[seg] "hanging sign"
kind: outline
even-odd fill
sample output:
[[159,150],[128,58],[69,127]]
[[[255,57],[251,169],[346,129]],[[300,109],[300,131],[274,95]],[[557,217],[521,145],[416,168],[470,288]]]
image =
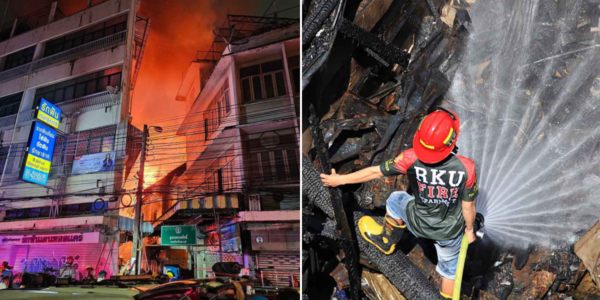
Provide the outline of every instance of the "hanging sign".
[[56,129],[58,128],[60,123],[61,109],[56,106],[48,101],[42,97],[40,105],[37,112],[37,119],[41,120],[52,127]]
[[22,170],[21,179],[30,182],[46,186],[48,179],[56,137],[56,131],[37,121],[33,122],[28,144],[28,149]]
[[114,169],[115,152],[101,152],[103,153],[98,153],[80,156],[75,156],[73,163],[72,171],[71,175],[76,175],[93,173],[100,172],[113,171]]
[[181,226],[161,226],[161,245],[166,246],[174,246],[193,245],[197,245],[196,236],[196,225],[183,225]]

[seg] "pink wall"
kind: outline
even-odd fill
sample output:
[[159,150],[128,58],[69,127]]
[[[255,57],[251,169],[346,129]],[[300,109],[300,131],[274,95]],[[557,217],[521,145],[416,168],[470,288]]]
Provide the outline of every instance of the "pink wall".
[[[10,266],[14,266],[13,273],[22,273],[27,255],[28,246],[30,247],[27,262],[27,272],[42,272],[45,265],[57,269],[65,263],[67,256],[73,256],[75,260],[74,266],[79,277],[85,274],[85,269],[87,265],[91,265],[95,267],[102,251],[103,244],[98,243],[94,244],[78,244],[66,245],[62,244],[46,245],[20,245],[4,246],[0,247],[0,261],[8,261]],[[99,270],[105,269],[111,275],[111,268],[105,265],[107,249],[101,263]]]

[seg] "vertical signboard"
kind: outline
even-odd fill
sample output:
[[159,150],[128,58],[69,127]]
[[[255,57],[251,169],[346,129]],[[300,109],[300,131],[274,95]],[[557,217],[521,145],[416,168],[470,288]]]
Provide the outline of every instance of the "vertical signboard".
[[42,98],[37,114],[37,118],[47,124],[56,129],[58,128],[60,123],[61,109],[54,105],[48,101],[46,99]]
[[24,166],[22,172],[21,179],[30,182],[46,186],[48,179],[56,137],[56,131],[37,121],[33,123],[29,139],[28,148],[24,162]]

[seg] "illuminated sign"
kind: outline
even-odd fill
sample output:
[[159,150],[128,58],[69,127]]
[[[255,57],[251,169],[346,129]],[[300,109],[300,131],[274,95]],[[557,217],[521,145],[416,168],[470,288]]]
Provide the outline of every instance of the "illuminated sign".
[[196,225],[183,225],[179,226],[161,226],[161,245],[166,246],[196,245]]
[[47,184],[56,137],[56,131],[38,122],[34,122],[31,131],[28,146],[28,150],[24,164],[21,179],[27,181],[45,186]]
[[0,245],[20,245],[43,244],[70,244],[93,243],[100,243],[100,232],[90,232],[88,233],[79,233],[56,235],[34,235],[12,236],[0,236]]
[[61,109],[46,100],[46,99],[42,98],[38,111],[37,115],[37,119],[38,119],[55,128],[58,128],[60,123]]

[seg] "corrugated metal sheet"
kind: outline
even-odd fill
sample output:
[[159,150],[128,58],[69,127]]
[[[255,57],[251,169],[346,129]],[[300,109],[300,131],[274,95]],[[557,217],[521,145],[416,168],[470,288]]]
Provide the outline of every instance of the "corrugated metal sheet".
[[260,252],[257,256],[257,263],[259,268],[274,268],[271,270],[263,270],[264,277],[270,280],[275,286],[290,286],[290,280],[292,275],[298,281],[300,274],[300,265],[301,263],[299,254],[289,253],[265,252]]

